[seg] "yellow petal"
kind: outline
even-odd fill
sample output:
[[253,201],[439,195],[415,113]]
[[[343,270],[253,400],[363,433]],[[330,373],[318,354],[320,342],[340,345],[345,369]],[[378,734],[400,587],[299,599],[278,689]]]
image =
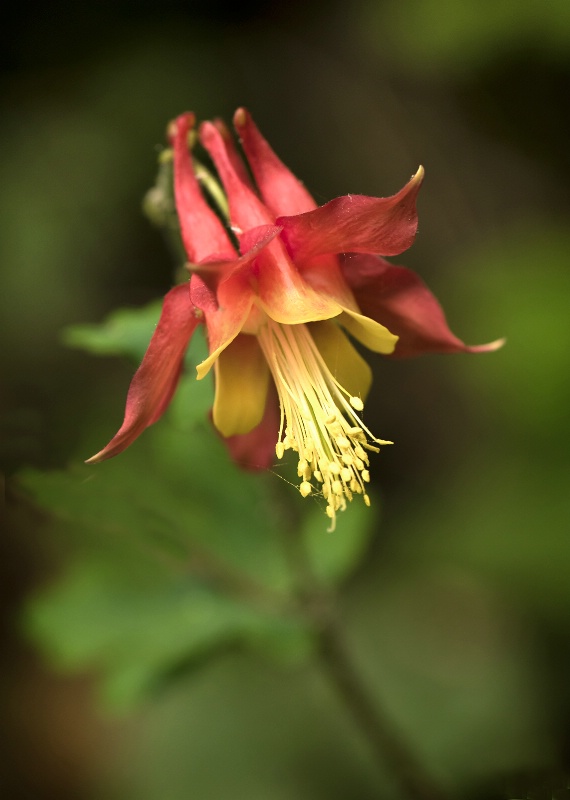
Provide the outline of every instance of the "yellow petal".
[[263,354],[254,336],[240,334],[220,353],[215,363],[215,377],[216,387],[213,411],[213,421],[215,426],[224,437],[248,433],[261,422],[265,409],[270,373]]
[[203,379],[225,348],[238,336],[247,320],[251,310],[254,298],[253,292],[247,285],[247,275],[243,269],[239,270],[220,282],[217,293],[217,308],[211,309],[197,303],[198,307],[204,309],[210,353],[208,357],[196,367],[198,380]]
[[399,337],[393,334],[384,326],[368,317],[346,308],[345,312],[338,318],[338,322],[355,338],[369,349],[375,352],[387,355],[393,353],[394,349]]
[[365,399],[371,386],[372,378],[372,372],[368,364],[355,348],[344,333],[335,322],[324,321],[311,324],[308,326],[314,341],[334,377],[342,387],[348,391],[350,395]]

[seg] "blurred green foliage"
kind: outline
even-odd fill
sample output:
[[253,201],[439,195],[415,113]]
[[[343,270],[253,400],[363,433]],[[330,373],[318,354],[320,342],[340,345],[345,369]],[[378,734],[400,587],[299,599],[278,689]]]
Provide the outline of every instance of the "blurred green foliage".
[[[468,457],[461,472],[450,479],[445,506],[431,504],[424,517],[422,540],[413,539],[421,560],[426,548],[437,563],[444,557],[474,572],[515,596],[518,602],[534,614],[540,615],[546,624],[568,625],[570,616],[570,549],[568,539],[570,512],[570,497],[565,489],[570,475],[570,464],[568,459],[570,387],[567,378],[568,305],[570,296],[570,274],[567,267],[570,239],[567,227],[546,222],[542,228],[535,222],[530,231],[518,226],[457,263],[462,276],[456,300],[459,305],[483,307],[491,325],[502,324],[508,335],[507,346],[496,358],[457,365],[470,403],[487,422],[486,437]],[[492,286],[485,285],[480,276],[485,271],[492,276]]]
[[498,58],[505,59],[508,54],[522,49],[543,54],[549,59],[563,62],[568,60],[570,40],[570,8],[566,0],[524,0],[461,0],[388,0],[384,2],[368,2],[363,6],[368,26],[363,29],[374,47],[383,40],[379,33],[382,29],[391,31],[388,38],[390,54],[408,69],[449,70],[456,74],[465,75]]
[[[303,517],[298,507],[282,512],[293,500],[279,501],[277,476],[265,479],[238,471],[206,418],[213,399],[211,379],[196,381],[192,368],[207,356],[201,330],[194,336],[187,355],[189,374],[184,375],[166,419],[152,428],[121,457],[97,468],[81,466],[58,472],[29,472],[21,474],[20,483],[41,507],[52,512],[55,528],[72,539],[77,553],[67,577],[30,606],[28,629],[60,666],[74,669],[100,665],[106,674],[106,698],[120,708],[140,700],[173,673],[231,645],[246,644],[290,660],[308,656],[312,649],[312,630],[297,604],[295,578],[285,557],[287,539],[300,524],[309,556],[321,581],[333,583],[346,576],[357,564],[372,529],[373,514],[361,503],[344,516],[334,537],[326,535],[327,519],[322,508],[308,500]],[[126,355],[136,363],[141,360],[161,310],[154,302],[143,309],[115,311],[103,325],[75,326],[64,333],[67,343],[98,355]]]
[[[21,27],[5,27],[2,109],[1,370],[7,376],[0,399],[0,453],[6,473],[21,475],[16,496],[25,523],[1,539],[5,609],[1,670],[8,756],[0,766],[0,787],[5,798],[210,798],[300,800],[391,797],[395,794],[315,665],[313,634],[294,601],[292,575],[284,556],[289,513],[302,521],[304,542],[322,582],[342,589],[341,609],[355,661],[379,702],[437,778],[471,797],[568,798],[568,780],[556,771],[534,783],[533,772],[569,766],[570,566],[568,490],[568,197],[566,184],[569,5],[565,0],[546,2],[415,0],[222,4],[133,4],[119,0],[112,4],[13,6]],[[117,460],[93,468],[78,464],[117,429],[132,368],[143,353],[176,264],[140,213],[169,118],[190,107],[202,118],[229,115],[241,103],[248,105],[276,150],[322,202],[347,191],[390,194],[422,161],[426,167],[417,243],[399,260],[417,270],[436,291],[458,336],[474,343],[505,335],[508,345],[496,355],[375,363],[375,386],[366,410],[369,427],[397,443],[378,458],[371,473],[382,486],[382,522],[354,504],[331,537],[322,511],[275,475],[246,476],[233,468],[207,421],[212,385],[192,379],[199,338],[169,414]],[[15,605],[24,606],[26,630],[61,670],[94,670],[109,706],[143,705],[113,737],[87,701],[79,702],[76,721],[56,688],[25,669],[12,635]],[[68,777],[76,743],[84,731],[102,731],[98,747],[80,754],[75,783]],[[44,516],[26,521],[27,498],[32,497]],[[47,570],[39,553],[52,552],[55,569]],[[33,601],[28,586],[39,572]]]

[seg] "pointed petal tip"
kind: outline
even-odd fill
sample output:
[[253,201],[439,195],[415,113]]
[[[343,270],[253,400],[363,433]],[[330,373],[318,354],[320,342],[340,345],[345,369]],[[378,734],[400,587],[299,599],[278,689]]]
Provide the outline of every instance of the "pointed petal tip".
[[425,176],[425,171],[423,165],[420,165],[411,180],[412,183],[419,186],[422,183]]
[[213,124],[225,140],[227,141],[231,139],[231,134],[226,124],[223,119],[219,118],[215,118],[212,122]]
[[196,120],[195,114],[192,112],[185,112],[169,122],[167,128],[167,139],[172,143],[177,134],[180,125],[184,126],[187,131],[193,130]]
[[105,448],[83,462],[86,464],[94,464],[99,463],[105,460],[111,456],[107,454],[107,448]]
[[[221,152],[224,159],[230,159],[229,153],[232,143],[228,130],[224,131],[225,124],[218,124],[216,121],[204,120],[199,125],[197,129],[198,139],[201,145],[207,150],[212,147],[215,152]],[[219,172],[220,165],[216,162],[215,166]]]
[[503,337],[486,344],[474,346],[469,347],[469,351],[473,353],[493,352],[497,351],[503,347],[506,343],[507,339]]
[[234,126],[238,132],[241,128],[245,127],[249,119],[249,112],[243,107],[239,107],[236,111],[233,118],[233,122]]
[[115,457],[128,448],[136,439],[142,431],[131,432],[131,435],[117,434],[103,449],[83,462],[88,465],[97,464]]

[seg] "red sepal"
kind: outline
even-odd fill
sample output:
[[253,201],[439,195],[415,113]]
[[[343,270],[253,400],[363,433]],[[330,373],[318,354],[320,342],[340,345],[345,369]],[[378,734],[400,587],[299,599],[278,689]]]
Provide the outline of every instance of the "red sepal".
[[464,352],[475,353],[496,350],[504,343],[502,339],[485,345],[469,346],[452,333],[447,323],[443,310],[434,295],[417,275],[407,268],[393,265],[381,258],[367,255],[347,255],[340,259],[344,275],[353,292],[362,313],[382,324],[399,337],[394,353],[386,357],[397,358],[411,357],[431,353],[445,353]]
[[268,208],[276,215],[295,215],[314,209],[318,206],[303,185],[276,155],[266,140],[261,134],[246,109],[239,108],[234,115],[234,126],[239,136],[250,166],[263,199]]
[[174,152],[174,184],[176,207],[180,224],[182,238],[189,260],[193,263],[212,258],[223,259],[231,259],[235,257],[235,251],[221,222],[206,202],[194,173],[191,156],[188,149],[188,133],[194,123],[194,114],[187,113],[180,116],[172,123],[172,141]]
[[252,228],[264,225],[273,225],[275,221],[273,216],[248,184],[244,182],[235,166],[235,158],[231,155],[226,141],[218,128],[210,122],[204,122],[200,128],[200,141],[211,157],[215,165],[227,195],[230,212],[230,217],[233,229],[239,239],[242,233]]
[[160,319],[141,364],[133,378],[128,392],[124,420],[121,428],[105,448],[89,459],[86,463],[95,463],[115,456],[132,444],[145,428],[157,421],[168,407],[178,383],[183,365],[184,354],[193,333],[199,321],[195,314],[195,308],[191,302],[187,284],[173,288],[166,294]]
[[283,227],[281,237],[285,242],[291,256],[296,263],[303,263],[316,256],[325,254],[362,253],[386,255],[397,255],[412,245],[417,229],[416,199],[423,177],[423,171],[421,167],[414,177],[397,194],[387,198],[378,198],[360,195],[349,195],[337,198],[314,210],[294,216],[279,216],[275,223]]
[[275,389],[273,385],[269,389],[264,415],[260,424],[248,433],[229,437],[221,437],[227,447],[232,458],[237,465],[244,469],[251,471],[261,471],[269,469],[276,459],[275,450],[278,434],[280,418],[278,401]]

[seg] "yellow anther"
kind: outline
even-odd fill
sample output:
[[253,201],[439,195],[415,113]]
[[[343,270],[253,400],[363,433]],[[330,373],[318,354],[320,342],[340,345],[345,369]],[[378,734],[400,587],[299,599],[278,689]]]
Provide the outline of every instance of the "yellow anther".
[[345,467],[341,469],[341,476],[342,480],[348,483],[352,478],[353,473],[352,470],[347,467]]
[[368,495],[364,493],[363,498],[365,505],[369,507],[370,505],[370,499]]
[[384,443],[375,437],[361,421],[358,413],[364,409],[363,399],[346,391],[339,383],[330,370],[305,324],[285,325],[266,318],[262,323],[257,335],[278,392],[281,409],[279,440],[274,451],[280,460],[288,449],[298,453],[297,468],[300,494],[304,497],[319,492],[327,502],[327,514],[331,520],[329,531],[335,528],[337,512],[346,508],[347,503],[357,494],[362,495],[367,506],[371,503],[363,485],[370,480],[367,451],[378,451],[378,445]]

